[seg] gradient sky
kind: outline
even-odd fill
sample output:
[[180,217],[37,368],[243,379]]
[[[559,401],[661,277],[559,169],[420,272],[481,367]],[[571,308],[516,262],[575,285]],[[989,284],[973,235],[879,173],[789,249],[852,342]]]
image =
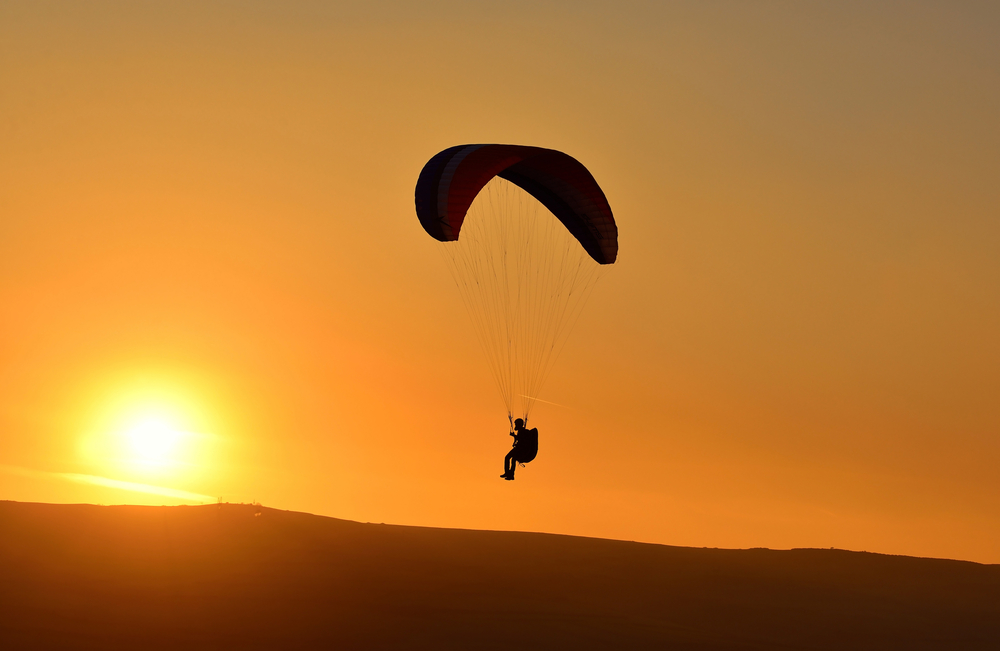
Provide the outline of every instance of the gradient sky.
[[[1000,39],[1000,10],[995,3],[718,3],[532,2],[231,2],[89,3],[0,2],[0,498],[26,501],[171,504],[223,498],[365,521],[456,527],[545,531],[708,547],[829,547],[1000,562]],[[621,232],[619,263],[601,281],[542,394],[532,420],[541,433],[541,454],[510,483],[497,478],[509,443],[505,414],[447,269],[414,215],[413,188],[422,163],[444,147],[471,141],[528,144],[563,150],[589,166],[610,199]],[[138,466],[120,441],[139,414],[156,412],[185,435],[170,467]]]

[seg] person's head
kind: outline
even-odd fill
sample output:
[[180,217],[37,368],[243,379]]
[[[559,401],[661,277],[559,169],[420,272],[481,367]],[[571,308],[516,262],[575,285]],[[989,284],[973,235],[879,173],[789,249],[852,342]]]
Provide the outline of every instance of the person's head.
[[519,418],[514,421],[514,426],[515,430],[519,430],[523,429],[524,425],[524,421]]

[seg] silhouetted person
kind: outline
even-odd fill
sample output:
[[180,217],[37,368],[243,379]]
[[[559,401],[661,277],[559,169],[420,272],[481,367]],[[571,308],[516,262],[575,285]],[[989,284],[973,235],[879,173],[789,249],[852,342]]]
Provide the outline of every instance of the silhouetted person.
[[514,421],[514,431],[509,434],[515,439],[512,449],[505,457],[505,472],[501,477],[506,480],[513,480],[517,463],[528,463],[536,457],[538,448],[538,433],[537,428],[525,429],[523,420],[519,418]]

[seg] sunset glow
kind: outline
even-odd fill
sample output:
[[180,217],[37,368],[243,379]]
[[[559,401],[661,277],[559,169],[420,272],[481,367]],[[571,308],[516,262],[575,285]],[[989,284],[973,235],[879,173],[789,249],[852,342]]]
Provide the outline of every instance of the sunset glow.
[[997,651],[1000,639],[1000,1],[516,0],[501,2],[370,0],[49,0],[0,2],[0,651],[356,649],[712,649]]
[[[0,3],[0,498],[18,501],[161,504],[191,494],[371,522],[478,529],[537,531],[702,547],[829,547],[1000,562],[1000,192],[998,11],[989,3],[538,3],[266,2]],[[510,443],[507,407],[443,252],[415,214],[415,190],[422,167],[445,148],[476,143],[524,145],[560,151],[585,165],[613,209],[621,251],[593,289],[538,386],[510,387],[508,403],[531,403],[530,426],[539,429],[538,455],[510,482],[499,478]],[[550,209],[539,203],[539,223],[566,230]]]

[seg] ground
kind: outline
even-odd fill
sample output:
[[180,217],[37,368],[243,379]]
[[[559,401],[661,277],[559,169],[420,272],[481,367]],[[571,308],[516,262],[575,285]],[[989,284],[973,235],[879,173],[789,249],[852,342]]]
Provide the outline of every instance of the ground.
[[435,529],[359,523],[247,505],[160,507],[57,505],[0,502],[0,640],[4,649],[185,649],[324,648],[351,649],[416,648],[451,649],[1000,649],[1000,566],[832,550],[728,550],[685,548],[542,534]]

